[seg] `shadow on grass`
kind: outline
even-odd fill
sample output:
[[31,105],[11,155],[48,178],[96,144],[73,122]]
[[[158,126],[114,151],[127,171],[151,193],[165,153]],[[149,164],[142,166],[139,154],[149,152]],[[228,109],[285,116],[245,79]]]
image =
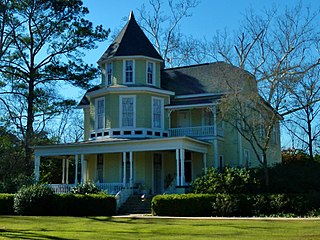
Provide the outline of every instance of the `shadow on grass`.
[[2,237],[10,239],[32,239],[43,240],[47,239],[58,240],[73,240],[70,238],[64,238],[52,236],[48,236],[43,234],[36,233],[28,231],[18,230],[10,230],[0,229],[0,237]]

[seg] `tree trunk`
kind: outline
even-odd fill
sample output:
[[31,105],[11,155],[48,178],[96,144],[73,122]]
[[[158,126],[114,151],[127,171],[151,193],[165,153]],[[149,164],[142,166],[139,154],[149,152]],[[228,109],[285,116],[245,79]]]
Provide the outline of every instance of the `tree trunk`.
[[27,110],[27,122],[25,140],[25,175],[27,176],[31,176],[32,172],[32,154],[33,152],[31,148],[32,144],[32,140],[34,135],[33,127],[34,119],[34,110],[33,112],[34,104],[34,81],[30,80],[28,97],[27,100],[28,107]]

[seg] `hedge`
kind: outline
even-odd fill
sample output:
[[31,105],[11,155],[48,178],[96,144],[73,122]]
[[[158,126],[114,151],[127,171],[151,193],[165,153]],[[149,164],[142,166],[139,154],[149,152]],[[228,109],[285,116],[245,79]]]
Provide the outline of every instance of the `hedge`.
[[311,214],[318,213],[320,208],[320,193],[310,193],[306,194],[260,194],[256,195],[242,194],[187,194],[179,195],[175,194],[171,195],[159,195],[154,197],[152,201],[152,214],[162,216],[240,216],[244,217],[261,216],[281,216],[285,215],[296,216],[307,216]]
[[93,194],[54,194],[51,188],[45,185],[36,184],[22,187],[14,196],[13,205],[14,212],[20,215],[28,215],[39,216],[43,215],[80,216],[95,216],[99,215],[104,216],[110,216],[116,214],[116,200],[114,196],[106,195],[105,193]]
[[54,205],[54,211],[50,214],[54,215],[67,216],[108,216],[115,215],[116,211],[116,200],[114,196],[103,194],[60,194],[54,196],[53,207]]
[[13,209],[14,201],[14,194],[0,194],[0,215],[13,215],[14,213],[14,207]]

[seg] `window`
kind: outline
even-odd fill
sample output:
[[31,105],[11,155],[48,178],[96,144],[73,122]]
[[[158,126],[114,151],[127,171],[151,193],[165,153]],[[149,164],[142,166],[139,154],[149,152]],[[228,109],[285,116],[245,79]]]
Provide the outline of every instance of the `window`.
[[147,84],[149,84],[154,85],[155,83],[154,77],[155,79],[155,73],[154,75],[155,69],[154,71],[155,64],[152,62],[147,62]]
[[152,124],[153,128],[157,128],[162,129],[163,127],[163,99],[159,98],[152,97]]
[[245,165],[246,168],[249,168],[251,165],[250,153],[248,149],[245,149],[244,151]]
[[103,158],[103,154],[97,154],[97,179],[99,183],[103,183],[103,164],[104,160]]
[[107,63],[106,68],[106,82],[108,86],[112,84],[113,70],[113,64],[111,63]]
[[135,96],[120,96],[120,119],[121,127],[135,127],[135,104]]
[[125,60],[124,63],[124,79],[125,83],[134,83],[134,61],[132,60]]
[[105,103],[104,98],[98,98],[100,99],[96,99],[95,103],[96,113],[96,129],[103,129],[105,124]]

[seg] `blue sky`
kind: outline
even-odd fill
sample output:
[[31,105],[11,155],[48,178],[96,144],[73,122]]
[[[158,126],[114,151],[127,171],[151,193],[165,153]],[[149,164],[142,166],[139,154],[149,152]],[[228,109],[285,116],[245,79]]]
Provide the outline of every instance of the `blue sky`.
[[[288,5],[293,5],[299,2],[301,2],[297,0],[218,0],[201,0],[200,4],[192,11],[192,17],[184,19],[181,23],[181,30],[184,34],[199,38],[205,37],[209,40],[217,30],[222,30],[227,27],[230,30],[237,30],[240,22],[246,9],[253,7],[257,13],[265,8],[269,9],[273,6],[283,9]],[[87,18],[95,24],[101,24],[106,28],[110,28],[112,32],[116,29],[120,30],[126,22],[123,19],[128,17],[131,10],[133,10],[136,14],[134,15],[138,16],[138,10],[144,2],[147,8],[149,0],[118,0],[114,1],[108,0],[83,0],[84,4],[88,8],[90,12]],[[110,43],[110,40],[99,44],[98,48],[89,53],[85,58],[87,62],[95,64],[96,62],[106,49]],[[303,0],[302,3],[312,9],[320,7],[320,0]],[[168,0],[162,0],[164,3]]]

